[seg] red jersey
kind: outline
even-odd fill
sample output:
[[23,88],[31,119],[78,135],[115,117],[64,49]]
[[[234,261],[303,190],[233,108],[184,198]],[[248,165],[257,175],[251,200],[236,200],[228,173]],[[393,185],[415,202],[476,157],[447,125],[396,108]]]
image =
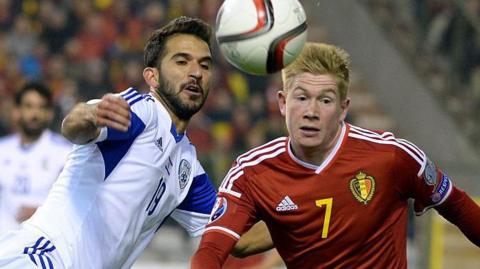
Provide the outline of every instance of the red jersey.
[[320,166],[304,163],[293,155],[286,137],[276,139],[237,158],[219,189],[219,196],[205,233],[220,232],[236,239],[256,222],[262,219],[267,225],[275,246],[289,268],[407,268],[406,251],[407,198],[415,198],[415,211],[420,214],[430,207],[438,206],[448,198],[454,188],[448,176],[439,170],[418,147],[405,140],[395,138],[390,132],[379,133],[349,125],[343,125],[341,137],[330,154]]

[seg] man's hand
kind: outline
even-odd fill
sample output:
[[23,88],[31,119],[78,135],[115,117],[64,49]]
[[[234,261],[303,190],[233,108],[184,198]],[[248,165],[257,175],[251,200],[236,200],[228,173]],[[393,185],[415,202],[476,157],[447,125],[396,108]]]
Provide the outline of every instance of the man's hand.
[[105,94],[95,108],[95,125],[98,127],[103,127],[105,126],[116,129],[123,132],[127,131],[131,124],[130,119],[130,109],[128,103],[122,97],[112,94]]
[[78,144],[85,144],[93,140],[99,136],[101,128],[105,126],[111,128],[126,132],[130,126],[131,122],[130,115],[130,109],[128,103],[122,97],[112,94],[106,94],[99,100],[93,100],[87,103],[78,103],[65,118],[62,123],[62,127],[61,131],[64,136],[73,143]]

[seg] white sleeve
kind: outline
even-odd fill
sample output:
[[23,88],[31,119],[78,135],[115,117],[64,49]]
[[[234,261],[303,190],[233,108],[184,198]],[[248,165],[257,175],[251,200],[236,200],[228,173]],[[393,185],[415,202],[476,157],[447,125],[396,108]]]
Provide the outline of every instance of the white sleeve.
[[[101,142],[107,140],[121,140],[130,139],[139,135],[147,126],[153,122],[152,120],[154,116],[155,110],[151,108],[153,107],[149,102],[154,100],[147,95],[139,93],[135,88],[128,88],[128,89],[118,94],[127,101],[130,107],[131,111],[131,124],[129,128],[126,132],[119,131],[115,129],[106,127],[101,128],[99,136],[90,143],[94,143]],[[89,104],[94,104],[100,101],[99,99],[95,99],[87,102]]]
[[187,195],[183,201],[171,215],[178,223],[188,231],[191,236],[198,236],[202,234],[205,226],[209,222],[210,215],[216,200],[216,191],[210,179],[197,160],[196,162],[193,180]]

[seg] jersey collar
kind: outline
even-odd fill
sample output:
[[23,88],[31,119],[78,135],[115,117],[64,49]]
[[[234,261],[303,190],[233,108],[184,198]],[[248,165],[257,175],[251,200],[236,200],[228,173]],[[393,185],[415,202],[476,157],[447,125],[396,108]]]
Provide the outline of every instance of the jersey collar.
[[319,174],[333,161],[345,139],[347,131],[347,127],[345,123],[343,122],[342,121],[341,133],[333,149],[328,155],[322,163],[322,164],[318,166],[316,165],[305,162],[295,156],[292,151],[290,138],[289,137],[288,146],[288,153],[292,160],[301,165],[302,166],[315,171],[316,174]]

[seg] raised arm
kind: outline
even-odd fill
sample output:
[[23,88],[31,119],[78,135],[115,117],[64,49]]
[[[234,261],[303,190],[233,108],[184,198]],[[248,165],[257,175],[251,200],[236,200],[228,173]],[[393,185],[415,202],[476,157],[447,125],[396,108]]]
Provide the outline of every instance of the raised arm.
[[96,138],[100,133],[100,129],[105,126],[116,129],[120,131],[127,131],[130,125],[130,111],[128,103],[121,97],[113,94],[107,94],[95,102],[83,103],[77,104],[63,120],[61,131],[66,138],[73,143],[78,144],[85,144]]

